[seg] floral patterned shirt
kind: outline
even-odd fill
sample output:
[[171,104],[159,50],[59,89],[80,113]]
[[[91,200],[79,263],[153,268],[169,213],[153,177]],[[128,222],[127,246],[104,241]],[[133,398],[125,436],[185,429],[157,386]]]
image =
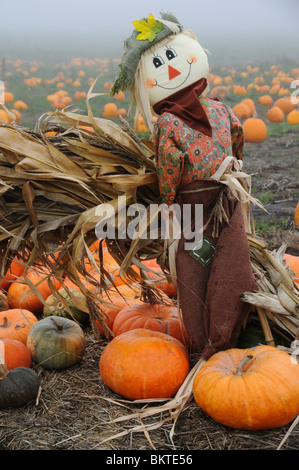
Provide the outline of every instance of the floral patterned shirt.
[[181,185],[200,179],[209,179],[216,172],[224,158],[229,155],[233,155],[238,159],[242,159],[244,142],[243,130],[239,121],[230,107],[218,101],[204,97],[200,97],[200,101],[207,115],[212,127],[212,138],[189,127],[181,120],[172,114],[165,112],[158,117],[154,126],[153,141],[155,150],[159,187],[163,203],[172,205]]

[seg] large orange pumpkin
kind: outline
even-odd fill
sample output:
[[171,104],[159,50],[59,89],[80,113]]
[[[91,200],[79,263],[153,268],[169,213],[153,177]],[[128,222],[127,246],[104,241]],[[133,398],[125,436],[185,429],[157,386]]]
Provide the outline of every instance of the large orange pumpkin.
[[151,304],[143,302],[138,302],[121,310],[120,310],[115,319],[113,325],[113,332],[115,336],[117,336],[127,331],[139,328],[146,328],[155,331],[159,331],[174,337],[184,343],[186,339],[186,333],[183,325],[178,313],[178,309],[174,306],[162,304]]
[[251,116],[251,112],[249,107],[244,103],[243,104],[242,102],[235,105],[232,110],[237,117],[241,119],[246,119],[250,117]]
[[31,312],[25,309],[11,309],[4,311],[0,312],[0,339],[11,339],[20,341],[26,345],[27,337],[28,333],[31,328],[38,320],[35,315]]
[[256,109],[254,101],[250,98],[245,98],[247,99],[242,100],[242,102],[240,102],[248,106],[250,110],[250,117],[252,117]]
[[262,119],[258,118],[249,118],[244,121],[243,125],[243,129],[245,142],[259,142],[265,140],[267,136],[267,127],[265,123]]
[[216,421],[228,427],[247,430],[258,430],[276,428],[285,426],[299,414],[299,364],[285,352],[273,347],[264,345],[248,349],[232,349],[216,353],[204,364],[194,378],[193,387],[194,398],[199,407]]
[[116,393],[131,400],[157,398],[170,398],[175,394],[184,381],[189,371],[189,357],[186,349],[182,343],[176,339],[163,333],[141,328],[126,332],[116,337],[110,341],[103,351],[99,363],[99,370],[102,379],[107,386]]
[[295,109],[288,114],[287,119],[287,123],[291,125],[299,125],[299,111]]

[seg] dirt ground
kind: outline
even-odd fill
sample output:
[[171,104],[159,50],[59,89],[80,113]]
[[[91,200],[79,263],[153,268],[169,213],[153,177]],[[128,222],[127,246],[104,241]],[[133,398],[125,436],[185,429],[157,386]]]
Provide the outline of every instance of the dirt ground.
[[[256,432],[242,431],[228,428],[215,422],[209,417],[192,401],[181,414],[176,424],[173,439],[169,439],[172,423],[166,423],[162,426],[149,432],[149,437],[143,432],[133,433],[129,430],[140,423],[136,420],[112,423],[113,419],[131,413],[133,409],[142,409],[145,405],[128,403],[108,389],[100,378],[98,365],[101,353],[108,340],[98,341],[90,328],[85,329],[87,341],[86,354],[78,365],[63,371],[46,371],[39,366],[35,368],[41,379],[41,392],[37,401],[15,410],[0,410],[0,450],[108,450],[112,451],[127,450],[187,451],[208,450],[293,450],[299,450],[299,425],[290,430],[291,423],[283,428]],[[244,170],[248,173],[253,173],[253,194],[262,199],[268,212],[254,209],[254,217],[261,236],[268,241],[270,249],[276,248],[284,242],[288,242],[289,252],[299,255],[299,231],[295,229],[293,219],[295,207],[299,199],[299,135],[298,129],[286,132],[280,137],[274,134],[261,144],[246,144],[244,160]],[[102,443],[103,440],[123,431],[129,432],[124,436]],[[193,364],[198,358],[191,357]]]

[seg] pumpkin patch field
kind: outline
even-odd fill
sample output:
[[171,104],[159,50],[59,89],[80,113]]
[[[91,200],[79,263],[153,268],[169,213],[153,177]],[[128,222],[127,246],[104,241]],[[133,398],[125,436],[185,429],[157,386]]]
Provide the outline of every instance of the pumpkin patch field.
[[[299,365],[290,344],[299,338],[298,307],[299,269],[299,104],[292,99],[293,82],[299,79],[299,63],[285,59],[278,63],[245,63],[238,66],[211,66],[209,80],[209,96],[230,106],[241,122],[245,138],[243,171],[251,176],[251,194],[263,204],[265,210],[252,206],[252,222],[263,253],[277,253],[283,247],[283,268],[287,270],[291,314],[283,309],[283,323],[275,322],[276,310],[270,312],[266,322],[259,306],[255,304],[240,337],[238,348],[215,357],[196,372],[199,356],[190,342],[178,311],[176,287],[165,274],[154,255],[140,263],[134,263],[127,279],[105,243],[96,239],[93,225],[94,209],[103,194],[108,197],[140,189],[136,180],[144,177],[150,192],[139,192],[146,201],[154,194],[153,164],[150,158],[145,171],[134,153],[134,142],[151,149],[151,136],[141,118],[130,111],[130,94],[121,92],[111,97],[110,92],[120,58],[92,57],[76,57],[54,64],[33,59],[2,60],[0,77],[5,85],[0,100],[0,167],[2,213],[0,240],[2,258],[12,258],[7,265],[2,259],[0,277],[0,450],[190,450],[299,450]],[[121,161],[126,144],[113,153],[111,128],[117,137],[128,131],[132,153],[124,155],[131,174],[117,175],[115,168],[127,166]],[[109,135],[104,150],[96,140],[93,116],[100,119]],[[141,271],[144,266],[149,269],[146,279],[155,286],[159,296],[153,300],[144,287]],[[247,389],[242,374],[257,357]],[[53,251],[38,253],[36,243],[38,239]],[[19,240],[29,233],[28,242],[18,246]],[[104,163],[97,169],[94,164],[99,156]],[[58,161],[54,183],[50,173]],[[266,337],[268,324],[273,327],[271,338]],[[101,181],[103,193],[97,192],[97,178]],[[18,172],[31,175],[20,182]],[[66,175],[66,156],[72,169]],[[115,162],[113,168],[106,159],[108,155]],[[53,160],[45,160],[49,149]],[[108,284],[103,288],[103,271]],[[34,179],[39,172],[42,176],[38,181]],[[10,244],[16,233],[16,244]]]

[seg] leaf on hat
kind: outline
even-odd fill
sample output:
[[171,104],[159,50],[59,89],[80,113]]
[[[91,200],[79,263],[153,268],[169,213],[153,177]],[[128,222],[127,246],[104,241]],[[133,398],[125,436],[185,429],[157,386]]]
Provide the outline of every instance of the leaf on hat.
[[157,21],[151,13],[148,17],[147,21],[145,20],[137,20],[132,22],[132,23],[136,29],[141,33],[135,38],[138,40],[147,40],[151,42],[156,38],[156,34],[160,32],[163,28],[163,24],[161,22],[157,22]]

